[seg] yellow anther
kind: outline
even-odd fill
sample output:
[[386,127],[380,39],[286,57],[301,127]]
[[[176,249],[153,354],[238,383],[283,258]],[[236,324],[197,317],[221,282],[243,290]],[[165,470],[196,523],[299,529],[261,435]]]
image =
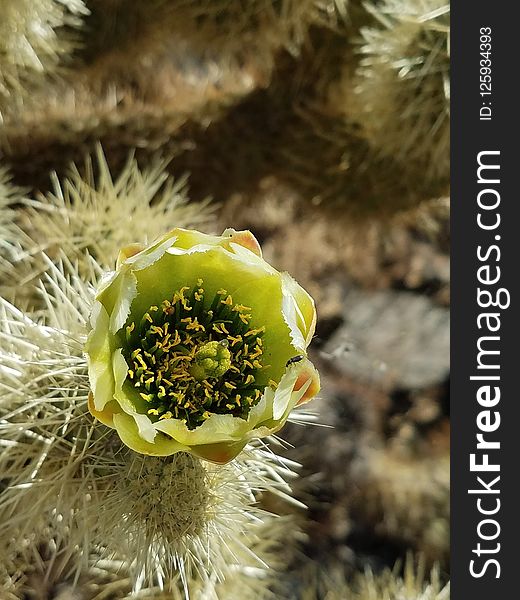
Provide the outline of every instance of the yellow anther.
[[213,330],[217,332],[222,334],[229,335],[229,332],[223,323],[216,323],[212,325]]
[[227,305],[227,306],[231,306],[233,303],[232,297],[233,296],[229,295],[223,300],[221,300],[221,303]]
[[[162,419],[176,418],[186,423],[190,429],[196,427],[212,415],[214,411],[236,413],[255,404],[263,393],[256,387],[256,370],[262,369],[263,342],[261,336],[265,328],[251,326],[252,308],[241,304],[234,304],[232,296],[224,288],[219,289],[213,306],[222,305],[217,310],[207,309],[203,304],[206,294],[203,287],[203,281],[199,279],[196,286],[185,286],[173,293],[171,298],[162,302],[159,307],[151,306],[139,322],[129,324],[126,329],[127,340],[131,356],[125,355],[129,365],[128,376],[142,398],[152,405],[147,414]],[[132,349],[132,333],[139,330],[143,346]],[[244,386],[250,390],[242,396],[238,391]],[[247,331],[241,334],[232,329],[238,324],[237,329]],[[276,387],[276,382],[270,381],[271,386]],[[212,322],[215,317],[220,322]]]
[[242,337],[239,335],[236,336],[236,337],[229,335],[228,338],[231,342],[231,346],[233,346],[237,344],[238,343],[242,342]]
[[[265,332],[265,328],[263,325],[262,327],[250,330],[244,334],[244,337],[248,337],[252,335],[258,335],[259,333],[263,333]],[[252,315],[247,315],[250,316]]]
[[249,358],[254,359],[262,355],[263,354],[263,350],[257,346],[255,348],[255,352],[251,353],[249,356]]
[[186,328],[187,330],[204,331],[205,331],[205,327],[200,323],[198,321],[197,317],[194,317],[191,323],[188,324]]
[[146,363],[140,354],[137,354],[135,358],[136,358],[140,365],[145,369],[147,369],[147,365]]
[[163,310],[164,314],[168,315],[172,315],[174,312],[174,306],[172,306],[171,302],[167,300],[164,300],[161,305]]
[[275,390],[278,386],[278,384],[276,382],[271,379],[268,382],[268,384],[269,386],[274,388]]
[[197,286],[198,288],[202,288],[203,284],[203,280],[202,278],[198,278],[197,281]]
[[237,304],[233,306],[232,311],[237,312],[248,311],[252,310],[251,307],[249,307],[239,304]]

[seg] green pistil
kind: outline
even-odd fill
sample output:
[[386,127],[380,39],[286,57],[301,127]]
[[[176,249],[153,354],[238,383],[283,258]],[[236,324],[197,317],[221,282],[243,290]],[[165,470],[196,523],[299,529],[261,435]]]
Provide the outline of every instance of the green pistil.
[[147,413],[154,419],[178,418],[184,420],[190,429],[196,428],[212,414],[229,414],[246,419],[251,408],[260,400],[265,384],[262,337],[265,327],[253,328],[250,323],[252,317],[250,308],[233,302],[232,296],[222,289],[209,301],[205,298],[202,279],[192,288],[185,286],[174,293],[172,299],[163,301],[160,307],[153,306],[139,319],[126,327],[126,346],[122,351],[129,365],[128,377],[141,397],[148,404]]
[[220,378],[228,371],[231,366],[231,352],[228,350],[229,342],[224,339],[219,342],[215,341],[208,342],[201,346],[194,355],[194,359],[189,370],[190,374],[198,381],[202,381],[209,378]]

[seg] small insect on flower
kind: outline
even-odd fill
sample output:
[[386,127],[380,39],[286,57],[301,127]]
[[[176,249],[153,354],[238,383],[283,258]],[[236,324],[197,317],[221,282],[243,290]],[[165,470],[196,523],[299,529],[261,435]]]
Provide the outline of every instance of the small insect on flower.
[[310,400],[319,390],[319,376],[305,353],[314,332],[316,317],[313,299],[286,273],[280,273],[263,260],[258,242],[249,231],[226,230],[222,236],[210,236],[191,230],[175,229],[147,247],[131,245],[120,252],[115,271],[106,274],[99,287],[92,312],[86,348],[91,388],[89,410],[103,423],[116,429],[123,442],[135,451],[161,457],[183,451],[217,463],[224,463],[234,458],[251,439],[269,435],[282,428],[294,406]]
[[299,362],[303,360],[304,357],[302,355],[298,355],[291,358],[287,361],[286,366],[290,366],[291,365]]

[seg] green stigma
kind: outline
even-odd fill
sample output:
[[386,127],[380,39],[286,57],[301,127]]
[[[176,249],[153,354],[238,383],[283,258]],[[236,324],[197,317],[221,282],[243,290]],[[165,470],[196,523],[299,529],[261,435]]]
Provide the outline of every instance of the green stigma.
[[208,299],[203,288],[203,281],[199,279],[194,287],[186,286],[175,292],[170,300],[164,300],[160,306],[151,306],[142,318],[127,324],[123,354],[128,365],[128,380],[145,403],[145,410],[152,420],[175,418],[183,420],[191,430],[198,427],[212,414],[227,414],[246,419],[252,406],[258,403],[266,385],[271,384],[265,372],[268,366],[263,364],[264,351],[262,337],[266,327],[252,327],[251,308],[234,303],[232,296],[222,289]]
[[206,343],[195,353],[193,363],[189,370],[191,375],[198,381],[202,381],[208,378],[220,378],[228,371],[231,366],[231,354],[228,348],[229,344],[226,339],[219,342],[211,341]]

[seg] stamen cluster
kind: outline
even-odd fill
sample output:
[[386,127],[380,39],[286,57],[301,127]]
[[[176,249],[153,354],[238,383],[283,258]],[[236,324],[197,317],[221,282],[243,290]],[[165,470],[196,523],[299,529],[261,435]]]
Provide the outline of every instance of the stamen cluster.
[[227,414],[246,419],[250,410],[260,399],[267,383],[262,372],[268,367],[262,364],[263,346],[262,337],[266,327],[252,328],[251,308],[233,302],[232,296],[224,289],[219,289],[209,304],[205,296],[203,280],[199,279],[193,287],[185,286],[174,293],[171,300],[166,299],[158,306],[151,306],[138,323],[131,321],[126,328],[126,343],[123,354],[129,366],[128,378],[148,405],[147,414],[154,420],[175,418],[185,421],[189,429],[198,428],[212,413]]

